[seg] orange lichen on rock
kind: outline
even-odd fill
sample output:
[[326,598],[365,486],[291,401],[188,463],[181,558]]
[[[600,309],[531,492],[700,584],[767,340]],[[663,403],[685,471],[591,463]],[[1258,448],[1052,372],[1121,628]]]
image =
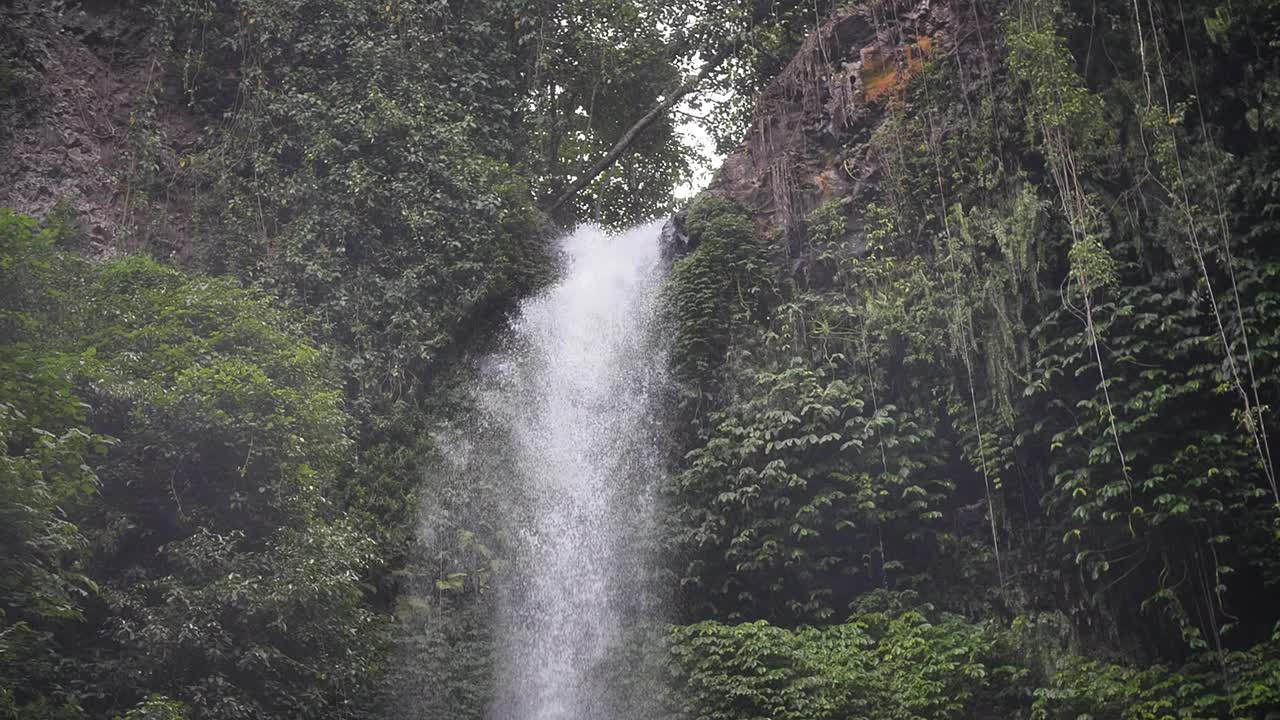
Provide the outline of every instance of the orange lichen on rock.
[[905,63],[899,63],[882,48],[875,46],[862,49],[861,57],[862,61],[861,68],[863,94],[866,101],[874,103],[888,98],[901,97],[911,79],[923,71],[925,59],[933,53],[933,38],[929,36],[918,36],[916,41],[901,48],[900,53],[905,59]]
[[905,47],[908,69],[908,75],[912,76],[916,75],[923,70],[925,59],[931,55],[933,50],[933,38],[926,35],[924,36],[918,36],[916,42]]
[[868,102],[876,102],[894,92],[898,74],[893,62],[880,47],[871,47],[862,49],[862,62],[861,67],[863,91],[864,97]]

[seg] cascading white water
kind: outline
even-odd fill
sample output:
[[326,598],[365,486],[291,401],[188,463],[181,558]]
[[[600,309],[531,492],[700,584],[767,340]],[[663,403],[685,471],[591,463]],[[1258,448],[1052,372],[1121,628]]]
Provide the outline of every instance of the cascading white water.
[[649,693],[636,689],[637,668],[623,656],[634,647],[633,629],[653,617],[651,567],[655,488],[661,472],[655,412],[666,361],[653,329],[655,298],[663,270],[659,247],[660,224],[650,224],[615,236],[588,225],[563,240],[564,269],[560,282],[524,303],[511,328],[508,348],[491,359],[483,375],[480,410],[508,441],[506,472],[514,490],[501,522],[516,536],[513,570],[502,582],[497,633],[499,660],[493,720],[635,720],[650,715],[644,706]]

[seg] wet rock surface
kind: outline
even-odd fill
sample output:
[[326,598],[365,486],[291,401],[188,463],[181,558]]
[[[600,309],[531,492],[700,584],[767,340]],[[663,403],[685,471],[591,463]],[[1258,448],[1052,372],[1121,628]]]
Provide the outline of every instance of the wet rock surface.
[[130,4],[104,1],[79,3],[20,1],[0,7],[0,67],[7,79],[0,91],[0,195],[0,206],[43,218],[60,202],[78,211],[91,250],[106,251],[118,244],[127,220],[126,151],[133,112],[149,83],[160,81],[148,40],[148,26],[144,12]]
[[662,260],[667,263],[671,263],[689,253],[694,247],[686,228],[687,210],[680,210],[667,219],[662,228],[659,240],[659,246]]

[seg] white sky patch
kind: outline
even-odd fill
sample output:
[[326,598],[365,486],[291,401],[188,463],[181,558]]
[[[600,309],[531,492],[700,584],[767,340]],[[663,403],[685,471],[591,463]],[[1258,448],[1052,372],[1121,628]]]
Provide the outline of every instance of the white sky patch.
[[[716,152],[714,143],[705,129],[699,121],[687,115],[678,114],[676,129],[686,146],[690,147],[696,155],[689,175],[684,182],[675,189],[675,197],[682,202],[690,200],[708,185],[714,172],[724,160],[724,156]],[[683,102],[678,109],[687,110],[687,104]]]
[[[691,149],[695,156],[689,175],[674,191],[675,198],[683,203],[693,198],[707,186],[716,170],[726,157],[716,151],[715,144],[705,129],[705,115],[710,112],[709,108],[727,100],[728,96],[701,89],[688,95],[672,109],[676,130],[685,145]],[[696,55],[687,62],[686,73],[693,73],[703,64],[700,55]]]

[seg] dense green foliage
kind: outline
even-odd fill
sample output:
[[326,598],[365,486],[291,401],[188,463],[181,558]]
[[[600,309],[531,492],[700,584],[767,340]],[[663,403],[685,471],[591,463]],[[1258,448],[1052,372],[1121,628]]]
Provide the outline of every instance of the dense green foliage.
[[[667,670],[671,717],[716,719],[959,718],[1266,718],[1280,709],[1280,500],[1271,448],[1280,436],[1280,263],[1275,197],[1280,187],[1280,6],[1266,0],[1018,1],[953,5],[954,31],[891,92],[868,100],[883,123],[831,132],[818,152],[871,167],[871,203],[833,196],[777,228],[713,190],[688,210],[693,252],[675,263],[664,295],[676,382],[674,472],[665,519],[677,621],[658,655],[636,629],[637,660]],[[41,222],[0,210],[0,718],[241,718],[484,717],[496,677],[491,619],[509,531],[483,522],[512,488],[464,484],[441,450],[470,409],[457,389],[510,307],[553,275],[552,220],[540,210],[702,62],[720,62],[705,125],[722,150],[743,138],[758,93],[835,2],[611,0],[166,0],[115,9],[145,18],[155,63],[127,129],[119,183],[128,215],[115,245],[134,252],[89,259],[77,253],[77,219],[65,206]],[[674,116],[662,118],[553,220],[619,226],[666,211],[692,160]],[[907,35],[895,3],[874,4],[882,35]],[[34,91],[40,79],[0,65],[0,104],[16,82]],[[622,683],[634,668],[604,668]]]
[[377,556],[332,503],[345,467],[351,425],[325,353],[310,344],[301,326],[262,295],[225,280],[187,275],[138,256],[92,264],[59,248],[60,234],[7,211],[0,214],[5,322],[13,342],[3,347],[4,417],[4,619],[0,701],[7,716],[30,718],[100,716],[139,707],[140,718],[154,716],[167,701],[148,698],[157,693],[201,710],[200,717],[235,718],[286,712],[293,717],[337,717],[355,714],[350,702],[367,691],[385,624],[364,608],[360,578]]
[[[874,593],[863,599],[850,622],[790,630],[759,621],[730,625],[707,621],[674,629],[670,643],[670,674],[679,689],[672,714],[717,720],[881,718],[888,720],[932,720],[937,718],[1030,717],[1039,720],[1075,720],[1086,717],[1144,720],[1266,717],[1277,706],[1280,638],[1222,656],[1206,653],[1174,671],[1161,664],[1142,668],[1079,657],[1059,645],[1044,649],[1054,657],[1037,658],[1027,653],[1043,640],[1023,619],[1004,629],[993,623],[976,624],[925,606],[901,607],[908,598]],[[1225,684],[1224,672],[1234,680]]]
[[972,717],[977,708],[986,706],[1017,671],[996,664],[993,637],[953,616],[932,620],[921,610],[860,613],[854,622],[789,630],[761,621],[732,625],[705,622],[676,629],[672,638],[672,669],[687,692],[682,699],[707,720],[742,720],[874,717],[895,720]]

